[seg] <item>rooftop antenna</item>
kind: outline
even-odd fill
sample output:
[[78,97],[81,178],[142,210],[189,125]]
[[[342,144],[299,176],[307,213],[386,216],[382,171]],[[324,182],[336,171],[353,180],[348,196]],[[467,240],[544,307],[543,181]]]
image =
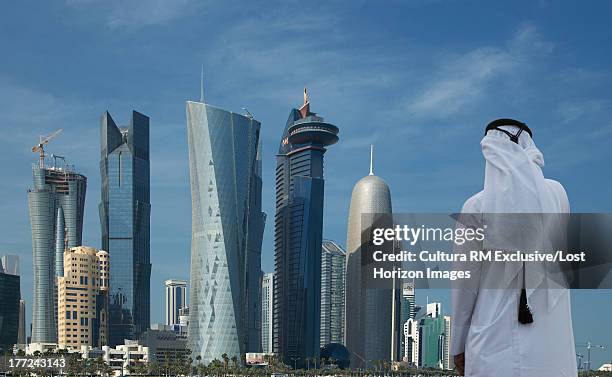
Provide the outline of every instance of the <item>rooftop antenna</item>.
[[203,103],[204,103],[204,88],[203,90],[204,84],[204,67],[202,63],[201,68],[201,73],[200,92],[200,102]]
[[374,175],[373,170],[373,159],[374,147],[375,146],[371,145],[370,152],[370,170],[369,175]]

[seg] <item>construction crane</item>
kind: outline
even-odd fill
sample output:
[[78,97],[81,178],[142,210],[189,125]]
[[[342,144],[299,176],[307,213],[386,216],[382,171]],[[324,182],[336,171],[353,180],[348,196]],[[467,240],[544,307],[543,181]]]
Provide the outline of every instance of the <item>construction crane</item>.
[[40,158],[39,165],[41,169],[45,166],[44,160],[45,158],[44,147],[47,143],[60,134],[60,133],[64,130],[60,128],[51,134],[45,137],[40,135],[39,139],[39,143],[33,147],[32,148],[32,152],[34,153],[39,152]]

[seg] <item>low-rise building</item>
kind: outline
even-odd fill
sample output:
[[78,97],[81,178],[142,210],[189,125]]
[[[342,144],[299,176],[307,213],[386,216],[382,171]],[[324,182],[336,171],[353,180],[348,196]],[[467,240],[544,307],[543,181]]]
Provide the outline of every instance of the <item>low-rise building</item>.
[[[168,362],[183,361],[190,356],[187,347],[187,338],[179,333],[169,330],[150,329],[141,335],[139,343],[148,349],[148,360],[158,362],[161,366]],[[173,326],[167,326],[171,328]]]
[[148,347],[142,346],[138,341],[126,340],[124,345],[119,345],[114,348],[107,346],[102,346],[102,351],[104,352],[103,359],[113,370],[114,376],[119,376],[129,374],[129,367],[149,363],[149,357],[148,359],[149,352]]

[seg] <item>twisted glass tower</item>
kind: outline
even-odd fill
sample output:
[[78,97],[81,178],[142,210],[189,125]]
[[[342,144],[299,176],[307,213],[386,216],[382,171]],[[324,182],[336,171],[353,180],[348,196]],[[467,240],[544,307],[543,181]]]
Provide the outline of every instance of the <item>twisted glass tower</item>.
[[150,324],[150,180],[149,151],[149,118],[133,110],[129,125],[124,128],[118,127],[108,112],[104,112],[101,118],[101,159],[100,166],[102,186],[99,208],[102,236],[102,249],[107,251],[112,262],[110,267],[109,318],[109,346],[123,344],[124,339],[137,339],[141,333],[148,329]]
[[32,233],[33,271],[32,324],[32,342],[51,343],[57,343],[57,277],[63,276],[63,253],[66,248],[81,246],[82,240],[83,216],[87,181],[86,177],[75,172],[68,166],[60,167],[54,166],[50,167],[36,164],[33,168],[34,187],[28,191],[29,210]]
[[229,112],[202,102],[187,102],[186,106],[192,204],[192,240],[190,286],[190,318],[188,332],[188,346],[194,359],[199,356],[205,364],[224,355],[242,360],[242,355],[247,352],[259,352],[261,345],[260,323],[261,311],[260,295],[261,247],[266,214],[261,211],[261,162],[259,148],[260,123],[251,117]]
[[273,351],[281,356],[285,363],[294,366],[305,366],[310,358],[319,357],[321,298],[321,260],[324,192],[323,165],[323,156],[327,147],[338,141],[338,128],[311,112],[306,89],[304,89],[304,105],[299,109],[292,109],[286,124],[277,155],[276,180],[275,255],[275,268],[273,322]]

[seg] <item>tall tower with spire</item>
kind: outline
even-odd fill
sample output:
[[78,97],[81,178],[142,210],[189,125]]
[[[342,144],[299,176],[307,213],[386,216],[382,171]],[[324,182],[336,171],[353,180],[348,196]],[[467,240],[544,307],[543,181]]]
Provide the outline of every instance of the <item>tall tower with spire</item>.
[[346,283],[345,345],[351,352],[351,367],[368,367],[366,360],[390,360],[394,355],[394,333],[392,329],[394,322],[393,291],[388,289],[367,289],[364,283],[365,279],[362,275],[362,250],[363,240],[362,236],[373,224],[375,217],[370,215],[381,215],[392,214],[391,196],[389,188],[385,181],[374,174],[373,163],[373,145],[370,150],[370,170],[368,175],[360,179],[355,185],[352,192],[349,211],[347,238]]
[[338,140],[338,128],[311,112],[307,89],[304,88],[304,104],[298,109],[291,109],[281,140],[277,156],[276,179],[275,250],[275,265],[273,323],[273,352],[278,353],[286,364],[305,367],[308,359],[319,356],[320,337],[321,261],[324,190],[323,167],[323,156],[328,146],[335,144]]

